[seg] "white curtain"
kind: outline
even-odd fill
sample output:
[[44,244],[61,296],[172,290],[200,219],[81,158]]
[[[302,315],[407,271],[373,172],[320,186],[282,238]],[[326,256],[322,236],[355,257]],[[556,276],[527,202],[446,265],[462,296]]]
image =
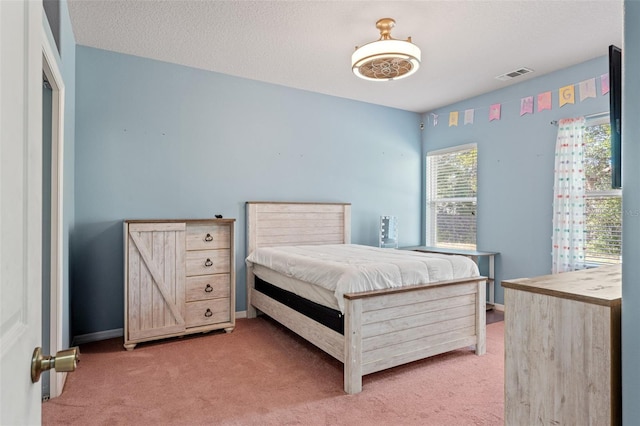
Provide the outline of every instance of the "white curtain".
[[555,156],[554,187],[553,217],[552,254],[552,273],[566,272],[585,268],[585,205],[586,199],[585,195],[584,144],[584,129],[585,121],[584,117],[559,120],[558,125],[558,132]]

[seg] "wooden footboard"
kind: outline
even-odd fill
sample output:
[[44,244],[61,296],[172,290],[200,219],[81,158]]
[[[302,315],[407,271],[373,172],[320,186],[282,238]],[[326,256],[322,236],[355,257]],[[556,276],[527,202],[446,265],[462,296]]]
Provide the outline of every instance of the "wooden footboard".
[[475,278],[462,281],[453,281],[396,289],[345,295],[345,332],[344,336],[251,288],[252,305],[340,361],[344,363],[344,389],[349,395],[362,391],[362,376],[368,374],[449,351],[474,345],[478,356],[484,354],[486,349],[486,307],[484,278]]
[[346,393],[359,393],[362,389],[362,376],[371,373],[475,344],[477,356],[486,352],[486,316],[485,281],[472,280],[447,282],[394,290],[345,295],[345,335],[344,384]]

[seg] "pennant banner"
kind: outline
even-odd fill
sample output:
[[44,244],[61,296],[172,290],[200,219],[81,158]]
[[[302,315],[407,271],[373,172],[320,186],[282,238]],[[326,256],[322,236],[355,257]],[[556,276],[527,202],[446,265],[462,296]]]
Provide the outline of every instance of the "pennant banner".
[[552,96],[551,91],[550,91],[539,94],[538,94],[537,98],[538,104],[538,112],[545,110],[551,110],[552,108]]
[[490,106],[489,115],[489,121],[498,120],[500,120],[501,107],[501,103],[497,103]]
[[[559,107],[569,104],[576,104],[576,90],[579,90],[579,102],[583,102],[587,99],[607,95],[610,91],[610,87],[609,74],[607,73],[593,78],[589,78],[578,83],[567,85],[558,89],[558,103]],[[552,110],[552,102],[553,96],[552,91],[547,91],[534,96],[527,96],[520,99],[520,115],[521,117],[527,114],[534,114],[534,104],[537,103],[537,113],[546,110]],[[474,124],[476,108],[462,111],[453,111],[449,113],[448,127],[459,126],[460,118],[463,118],[463,125]],[[511,106],[516,101],[505,101],[507,102],[493,104],[489,106],[489,122],[496,120],[501,120],[501,109],[503,104]],[[438,114],[431,113],[434,128],[438,123]],[[596,78],[599,78],[600,90],[597,89]]]
[[471,124],[473,124],[474,120],[474,109],[466,109],[464,113],[464,125]]
[[458,113],[457,111],[455,112],[451,112],[449,116],[449,127],[458,125]]
[[559,89],[559,108],[567,104],[575,104],[575,89],[573,84],[569,85],[563,87]]
[[588,98],[596,98],[596,87],[595,78],[590,78],[592,79],[585,80],[579,83],[580,99],[581,102]]
[[529,96],[521,99],[520,112],[520,116],[522,116],[528,113],[533,115],[533,107],[534,101],[533,96]]

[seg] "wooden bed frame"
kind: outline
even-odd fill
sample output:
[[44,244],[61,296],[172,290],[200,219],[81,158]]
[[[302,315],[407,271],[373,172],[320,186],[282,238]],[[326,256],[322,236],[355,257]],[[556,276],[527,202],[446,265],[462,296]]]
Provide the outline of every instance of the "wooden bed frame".
[[[254,289],[255,277],[251,268],[247,268],[247,318],[255,318],[257,309],[271,317],[343,363],[345,392],[352,394],[362,391],[362,376],[368,374],[435,355],[474,345],[476,355],[483,355],[486,350],[486,298],[485,277],[480,277],[344,295],[344,335],[328,328]],[[351,205],[347,203],[309,203],[247,202],[247,255],[259,247],[313,244],[350,244],[350,227]]]

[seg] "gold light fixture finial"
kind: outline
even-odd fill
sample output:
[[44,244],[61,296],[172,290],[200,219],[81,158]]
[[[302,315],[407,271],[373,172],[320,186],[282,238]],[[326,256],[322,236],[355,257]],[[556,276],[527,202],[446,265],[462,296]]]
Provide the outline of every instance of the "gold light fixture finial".
[[391,37],[391,31],[395,25],[395,20],[391,18],[382,18],[376,22],[376,26],[380,32],[380,39],[357,48],[352,57],[352,69],[355,75],[364,79],[376,81],[382,81],[395,80],[406,77],[416,72],[420,65],[421,57],[421,51],[411,40],[411,36],[406,40],[396,40]]
[[391,31],[395,25],[395,21],[391,18],[382,18],[376,22],[376,26],[380,32],[380,40],[391,40]]

